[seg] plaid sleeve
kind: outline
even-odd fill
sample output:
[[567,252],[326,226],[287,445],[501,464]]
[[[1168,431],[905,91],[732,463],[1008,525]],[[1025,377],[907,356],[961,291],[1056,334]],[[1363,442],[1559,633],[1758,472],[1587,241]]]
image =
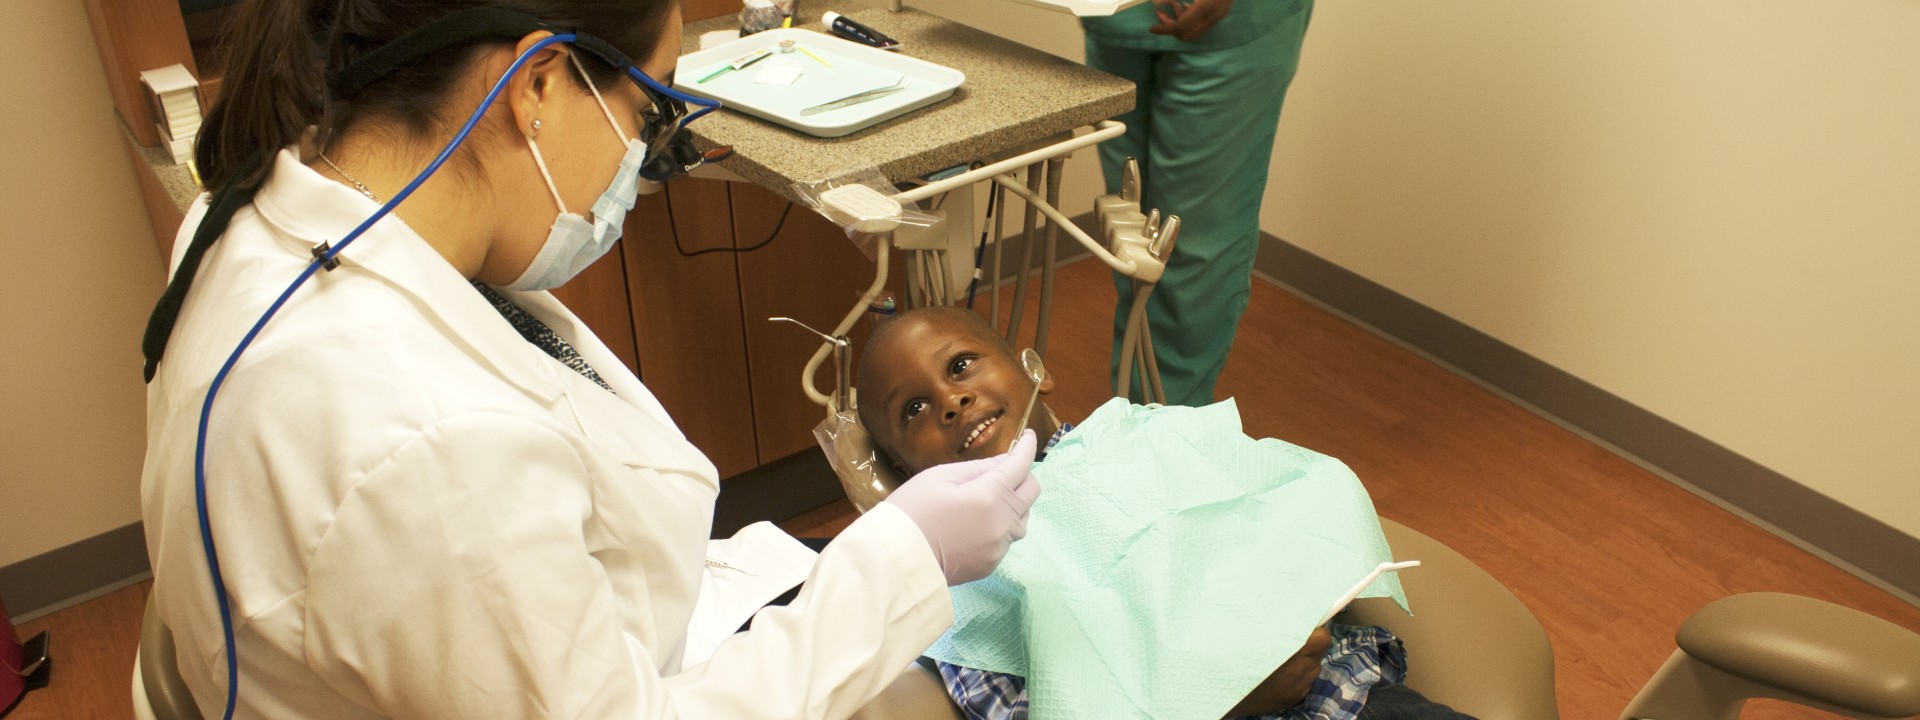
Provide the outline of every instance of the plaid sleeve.
[[[1357,720],[1373,685],[1384,682],[1401,683],[1406,675],[1405,652],[1401,642],[1384,628],[1335,624],[1331,626],[1334,642],[1322,661],[1321,671],[1301,704],[1278,715],[1250,716],[1245,720]],[[948,692],[968,720],[1026,720],[1028,707],[1024,679],[1018,676],[941,663],[939,668]]]
[[1026,720],[1028,707],[1024,678],[1018,676],[942,663],[937,663],[949,694],[968,720]]

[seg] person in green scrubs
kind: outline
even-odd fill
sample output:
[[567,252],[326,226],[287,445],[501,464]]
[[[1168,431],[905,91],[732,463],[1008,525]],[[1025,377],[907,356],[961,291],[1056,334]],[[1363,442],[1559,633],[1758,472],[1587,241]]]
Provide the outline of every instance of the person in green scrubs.
[[[1149,321],[1168,403],[1184,405],[1208,405],[1249,298],[1252,266],[1258,245],[1260,208],[1284,94],[1295,74],[1313,0],[1154,0],[1104,18],[1085,18],[1087,65],[1136,82],[1136,108],[1118,118],[1128,126],[1126,134],[1099,146],[1108,192],[1117,192],[1124,159],[1139,158],[1143,169],[1142,207],[1182,217],[1182,229],[1162,280],[1148,300]],[[1121,336],[1132,300],[1131,281],[1116,274],[1119,301],[1116,308],[1113,365],[1117,378]],[[1133,398],[1142,398],[1136,373]]]

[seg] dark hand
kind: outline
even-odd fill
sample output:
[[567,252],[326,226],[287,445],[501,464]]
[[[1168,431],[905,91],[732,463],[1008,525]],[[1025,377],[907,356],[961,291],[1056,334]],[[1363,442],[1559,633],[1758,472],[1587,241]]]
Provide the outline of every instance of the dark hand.
[[1183,41],[1196,41],[1207,35],[1215,25],[1227,15],[1234,0],[1154,0],[1159,24],[1148,29],[1154,34],[1171,35]]
[[1333,645],[1329,627],[1323,626],[1313,632],[1300,650],[1283,664],[1227,713],[1227,717],[1277,714],[1300,704],[1306,697],[1315,679],[1319,676],[1322,658]]

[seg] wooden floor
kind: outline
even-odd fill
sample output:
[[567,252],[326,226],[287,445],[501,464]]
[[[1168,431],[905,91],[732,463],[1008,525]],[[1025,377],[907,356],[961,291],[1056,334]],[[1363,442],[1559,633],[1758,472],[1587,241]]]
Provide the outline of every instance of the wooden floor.
[[132,717],[131,676],[146,595],[151,582],[141,582],[16,627],[22,638],[49,630],[53,666],[48,687],[27,693],[6,720],[121,720]]
[[[1856,608],[1920,633],[1919,610],[1479,387],[1274,287],[1256,281],[1252,303],[1218,392],[1238,399],[1249,435],[1278,437],[1344,459],[1366,483],[1380,512],[1455,548],[1504,583],[1539,617],[1554,643],[1560,708],[1566,720],[1613,719],[1670,652],[1674,630],[1694,609],[1727,594],[1764,590],[1796,593]],[[52,628],[57,666],[53,686],[30,694],[9,720],[130,717],[127,685],[146,586],[145,582],[22,626],[22,635]],[[1063,419],[1081,419],[1106,398],[1112,289],[1105,269],[1085,260],[1062,270],[1047,360],[1061,387],[1048,401]],[[835,534],[854,518],[842,501],[783,523],[795,535]],[[1744,716],[1748,720],[1835,717],[1773,702],[1755,701]]]

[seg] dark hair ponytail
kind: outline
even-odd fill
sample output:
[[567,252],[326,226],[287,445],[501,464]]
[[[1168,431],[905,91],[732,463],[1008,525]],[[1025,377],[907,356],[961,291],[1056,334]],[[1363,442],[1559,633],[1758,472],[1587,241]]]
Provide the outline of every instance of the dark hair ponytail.
[[[220,51],[226,72],[220,91],[201,129],[195,156],[199,172],[208,189],[253,189],[265,181],[275,152],[298,141],[308,127],[318,125],[321,142],[363,118],[374,117],[396,122],[417,135],[431,129],[440,118],[448,93],[477,50],[506,42],[499,39],[479,39],[447,49],[389,75],[350,98],[329,98],[326,81],[358,59],[433,20],[475,6],[502,6],[527,12],[558,28],[579,29],[607,40],[639,62],[652,54],[676,0],[250,0],[224,33]],[[613,78],[612,69],[588,61],[596,83]]]
[[298,140],[303,132],[323,115],[326,101],[324,73],[316,27],[323,28],[331,24],[330,0],[250,0],[226,30],[220,51],[225,73],[219,94],[203,124],[196,149],[196,165],[206,187],[217,190],[231,185],[258,186],[271,166],[262,159]]

